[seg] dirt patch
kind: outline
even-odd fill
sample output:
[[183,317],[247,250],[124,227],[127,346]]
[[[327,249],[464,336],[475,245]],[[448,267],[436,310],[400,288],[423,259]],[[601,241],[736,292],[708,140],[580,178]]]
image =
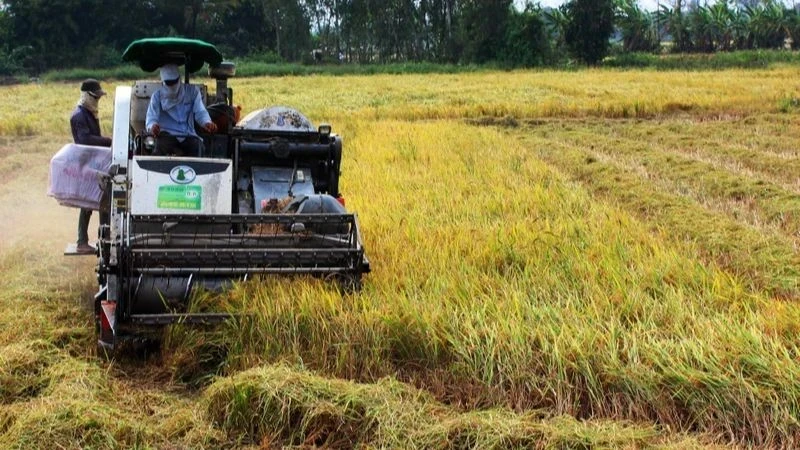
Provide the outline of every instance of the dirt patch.
[[[52,249],[52,255],[60,257],[66,243],[75,239],[78,215],[78,209],[59,206],[55,200],[47,196],[49,176],[49,159],[59,149],[53,146],[58,144],[49,138],[27,140],[20,149],[13,151],[29,153],[22,165],[16,169],[14,177],[5,177],[0,183],[0,253],[19,243],[31,243],[44,244]],[[52,153],[42,151],[41,147],[52,148]]]
[[520,125],[519,121],[513,116],[498,117],[490,116],[486,116],[481,118],[471,119],[467,119],[466,123],[477,126],[498,126],[510,128],[515,128]]

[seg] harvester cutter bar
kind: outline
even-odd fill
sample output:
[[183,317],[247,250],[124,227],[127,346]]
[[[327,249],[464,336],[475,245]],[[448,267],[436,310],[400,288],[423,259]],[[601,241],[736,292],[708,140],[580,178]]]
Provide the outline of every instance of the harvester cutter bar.
[[206,275],[217,275],[221,276],[236,275],[259,274],[319,274],[348,273],[354,270],[348,267],[218,267],[214,268],[204,267],[180,267],[170,268],[162,267],[160,268],[142,268],[135,271],[136,273],[150,275],[185,275],[189,274]]
[[163,223],[178,222],[186,224],[234,224],[253,225],[263,223],[278,223],[282,224],[303,223],[318,224],[347,223],[351,224],[355,222],[355,214],[305,213],[303,214],[235,214],[213,215],[135,215],[131,216],[132,221],[143,223]]
[[279,244],[291,249],[296,248],[298,243],[315,240],[321,243],[326,243],[331,247],[341,247],[352,244],[352,240],[348,234],[343,237],[317,234],[293,234],[273,232],[257,234],[252,233],[244,234],[196,233],[139,233],[131,238],[131,243],[138,248],[159,248],[168,246],[172,248],[178,247],[181,243],[194,245],[199,244],[210,247],[222,247],[241,248],[245,246],[249,248],[261,245],[270,248],[278,248]]
[[177,313],[173,314],[131,314],[130,319],[131,323],[138,325],[166,325],[175,323],[198,324],[218,324],[236,316],[232,314],[220,313]]
[[132,215],[128,238],[127,265],[130,274],[167,275],[197,274],[202,275],[240,275],[252,273],[277,274],[299,273],[310,274],[362,273],[369,270],[360,240],[357,219],[354,214],[252,214],[248,215]]

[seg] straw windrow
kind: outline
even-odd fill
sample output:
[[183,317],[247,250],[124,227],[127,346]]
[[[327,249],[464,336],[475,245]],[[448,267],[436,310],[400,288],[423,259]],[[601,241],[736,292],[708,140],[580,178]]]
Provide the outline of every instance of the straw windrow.
[[425,393],[389,379],[383,379],[368,385],[326,379],[301,370],[293,370],[283,365],[251,369],[218,381],[208,388],[203,399],[204,406],[214,422],[244,444],[271,442],[293,445],[321,446],[329,448],[488,449],[612,448],[620,446],[661,446],[665,448],[683,448],[693,442],[687,439],[678,444],[662,440],[655,429],[633,424],[604,422],[582,423],[563,416],[552,417],[545,413],[530,412],[522,415],[503,409],[498,409],[461,413],[438,403]]

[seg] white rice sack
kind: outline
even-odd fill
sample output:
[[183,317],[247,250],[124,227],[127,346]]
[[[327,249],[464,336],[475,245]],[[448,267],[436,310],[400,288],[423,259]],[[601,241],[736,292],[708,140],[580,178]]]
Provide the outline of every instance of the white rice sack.
[[58,151],[52,158],[50,164],[50,179],[48,195],[55,198],[60,205],[88,209],[98,210],[103,192],[100,181],[103,175],[107,175],[111,164],[112,154],[110,148],[72,144],[67,144]]

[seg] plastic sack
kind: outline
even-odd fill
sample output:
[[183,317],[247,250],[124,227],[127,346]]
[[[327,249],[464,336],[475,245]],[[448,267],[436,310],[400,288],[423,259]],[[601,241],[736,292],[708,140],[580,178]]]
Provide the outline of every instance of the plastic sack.
[[67,144],[58,151],[52,158],[50,162],[50,174],[48,195],[55,198],[60,205],[86,209],[99,210],[103,191],[101,187],[101,180],[108,174],[112,158],[111,148],[105,147],[91,146],[72,144]]

